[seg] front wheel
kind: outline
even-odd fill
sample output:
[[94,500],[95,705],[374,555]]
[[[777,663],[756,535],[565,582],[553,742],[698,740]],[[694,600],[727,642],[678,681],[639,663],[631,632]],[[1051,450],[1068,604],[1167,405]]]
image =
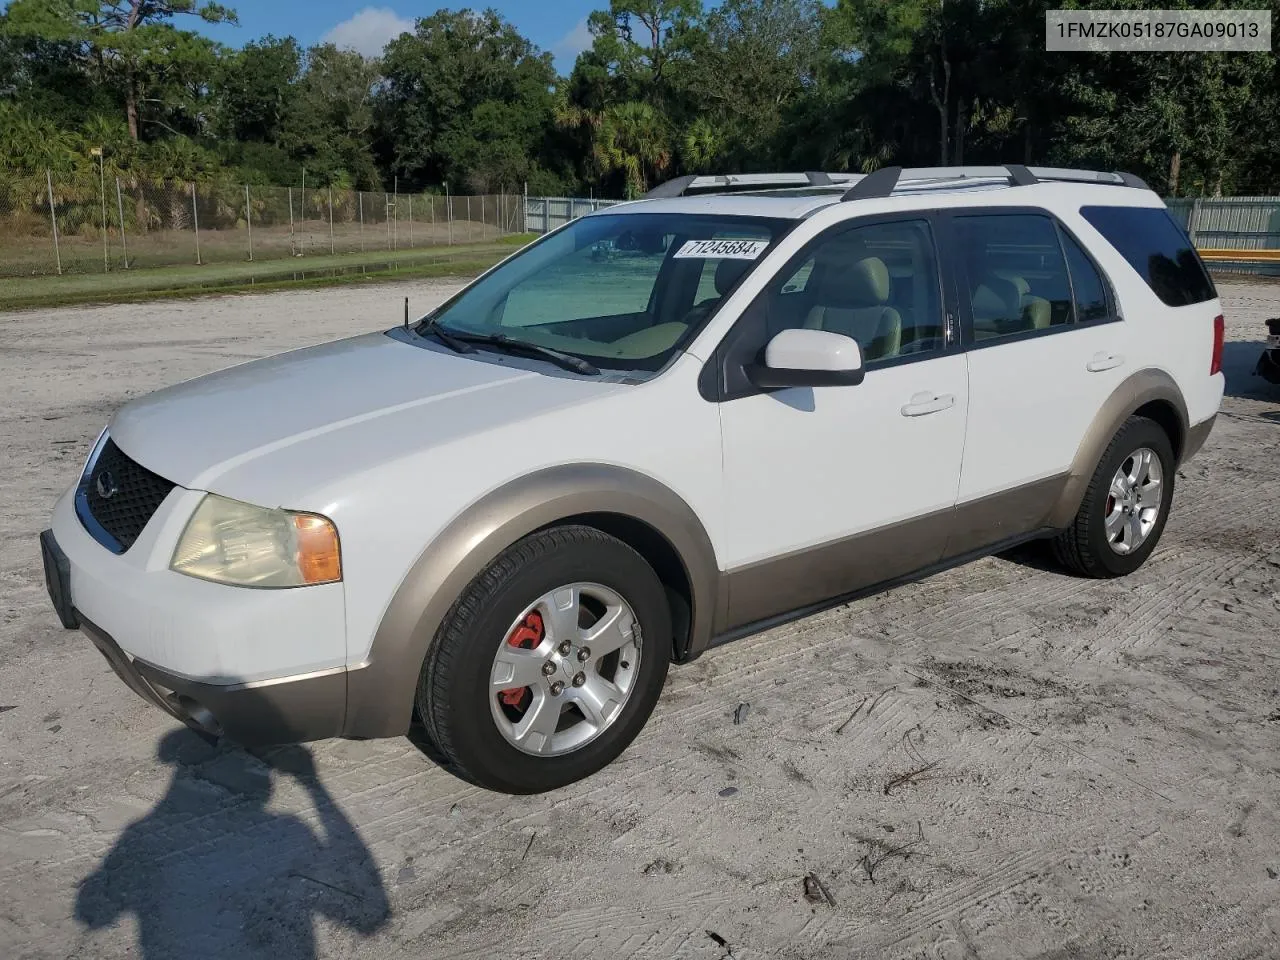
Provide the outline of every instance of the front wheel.
[[1148,418],[1132,417],[1124,423],[1101,458],[1072,525],[1053,540],[1054,551],[1061,564],[1085,576],[1104,578],[1126,575],[1139,568],[1155,548],[1166,522],[1173,494],[1175,462],[1171,441],[1162,427]]
[[455,773],[477,784],[507,793],[535,793],[566,785],[594,773],[618,756],[641,730],[656,702],[668,669],[672,635],[669,609],[661,583],[644,559],[628,545],[589,526],[563,526],[533,534],[510,547],[464,591],[438,630],[420,677],[416,704],[428,733]]

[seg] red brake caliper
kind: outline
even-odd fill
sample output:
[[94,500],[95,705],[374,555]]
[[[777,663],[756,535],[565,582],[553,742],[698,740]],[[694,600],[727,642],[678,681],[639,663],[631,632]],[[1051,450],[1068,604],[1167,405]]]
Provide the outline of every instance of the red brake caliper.
[[[512,631],[505,642],[514,647],[525,649],[534,649],[540,644],[545,634],[543,619],[539,612],[531,611]],[[514,687],[500,691],[498,695],[505,705],[524,710],[527,706],[526,696],[530,693],[528,687]]]

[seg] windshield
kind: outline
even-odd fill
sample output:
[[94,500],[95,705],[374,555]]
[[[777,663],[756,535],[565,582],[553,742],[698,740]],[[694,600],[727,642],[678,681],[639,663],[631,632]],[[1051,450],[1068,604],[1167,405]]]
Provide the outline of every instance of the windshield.
[[[788,226],[788,221],[704,215],[639,213],[588,216],[537,242],[446,303],[427,318],[450,332],[479,336],[498,335],[582,357],[601,368],[656,371],[704,320]],[[500,346],[476,344],[482,350]]]

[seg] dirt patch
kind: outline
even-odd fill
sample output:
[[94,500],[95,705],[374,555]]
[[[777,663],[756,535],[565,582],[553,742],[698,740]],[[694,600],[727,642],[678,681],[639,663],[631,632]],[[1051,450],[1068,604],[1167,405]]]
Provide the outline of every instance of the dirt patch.
[[429,283],[0,315],[0,447],[4,452],[0,534],[0,957],[156,957],[159,942],[214,956],[223,916],[251,916],[233,956],[619,958],[862,958],[1273,957],[1280,927],[1280,747],[1280,587],[1280,391],[1250,377],[1264,318],[1280,315],[1280,285],[1225,285],[1229,394],[1207,447],[1179,475],[1170,525],[1149,564],[1122,581],[1085,581],[1023,558],[985,560],[719,648],[688,668],[673,669],[653,720],[620,760],[588,781],[546,796],[513,798],[478,791],[441,771],[407,740],[314,744],[314,769],[195,743],[172,755],[172,722],[127,691],[83,636],[58,629],[42,580],[35,538],[110,412],[128,398],[244,359],[400,323],[404,294],[423,312],[457,286]]
[[1071,696],[1072,692],[1066,685],[1054,680],[1030,676],[1009,667],[993,665],[990,661],[971,659],[960,661],[946,661],[930,657],[917,662],[917,666],[929,673],[949,690],[974,698],[990,696],[1001,699],[1028,697],[1035,699],[1054,696]]

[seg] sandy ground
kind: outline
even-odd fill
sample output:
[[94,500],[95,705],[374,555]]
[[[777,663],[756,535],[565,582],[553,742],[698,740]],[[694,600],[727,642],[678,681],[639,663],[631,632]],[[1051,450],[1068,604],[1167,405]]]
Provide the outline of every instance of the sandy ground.
[[518,799],[479,791],[440,771],[407,741],[329,742],[261,757],[205,746],[129,693],[82,636],[58,628],[41,580],[35,536],[106,418],[125,398],[247,358],[397,323],[406,291],[422,309],[451,289],[447,283],[0,315],[0,476],[0,957],[430,957],[947,958],[1280,957],[1280,391],[1250,376],[1266,316],[1280,315],[1280,286],[1227,285],[1229,398],[1206,450],[1180,473],[1172,518],[1156,555],[1132,578],[1102,583],[1070,578],[1024,557],[986,560],[726,647],[673,674],[652,722],[621,760],[589,781],[551,795]]

